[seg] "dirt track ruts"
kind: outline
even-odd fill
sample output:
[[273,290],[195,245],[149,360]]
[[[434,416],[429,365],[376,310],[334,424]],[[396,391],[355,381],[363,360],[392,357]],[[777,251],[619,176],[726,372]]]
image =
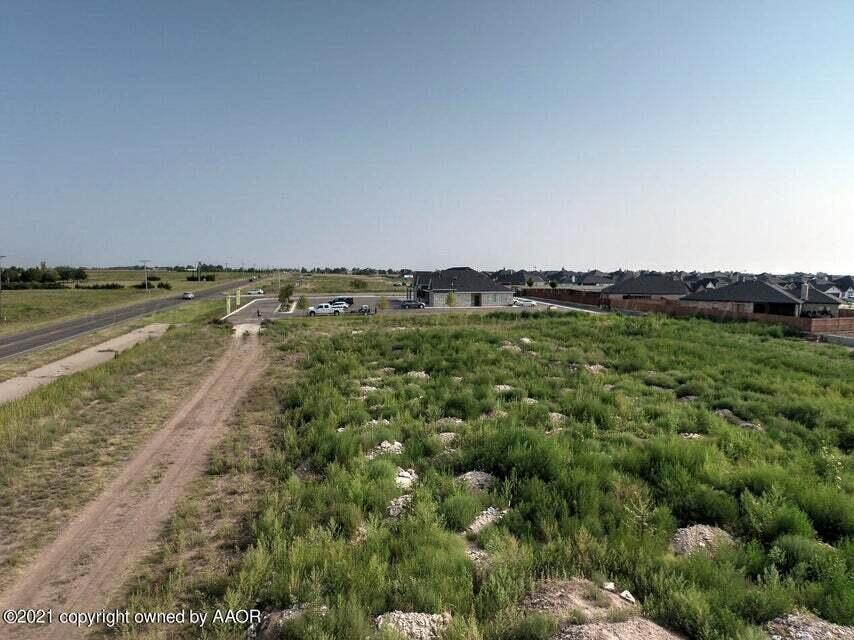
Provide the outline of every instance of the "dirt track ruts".
[[[63,529],[55,541],[42,550],[0,597],[0,611],[10,608],[51,608],[56,611],[97,611],[108,604],[111,596],[123,585],[133,567],[152,547],[164,523],[191,481],[203,472],[210,452],[223,436],[232,411],[257,378],[262,368],[263,358],[258,336],[234,337],[233,343],[198,389],[184,402],[164,426],[152,436],[125,465],[116,479]],[[12,626],[0,622],[0,638],[63,638],[83,637],[82,633],[70,625]]]

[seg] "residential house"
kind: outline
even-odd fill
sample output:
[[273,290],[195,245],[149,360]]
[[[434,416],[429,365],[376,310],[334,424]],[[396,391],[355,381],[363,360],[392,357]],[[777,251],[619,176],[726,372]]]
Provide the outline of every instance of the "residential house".
[[676,300],[690,293],[688,286],[682,281],[666,275],[656,274],[645,274],[632,278],[625,279],[602,290],[602,294],[609,302],[615,299],[639,299]]
[[682,298],[679,303],[700,310],[708,309],[741,313],[757,313],[790,316],[838,316],[840,300],[828,295],[805,283],[796,291],[791,291],[772,283],[760,280],[737,282],[728,286],[694,292]]
[[496,281],[500,284],[507,286],[520,287],[542,287],[546,285],[546,282],[540,274],[523,270],[501,274]]
[[497,306],[510,306],[513,301],[513,291],[494,281],[486,274],[467,267],[454,267],[447,269],[429,272],[416,272],[412,287],[415,297],[431,307],[447,306],[448,294],[453,292],[456,299],[456,306],[462,307]]
[[840,297],[844,300],[854,302],[854,277],[850,276],[843,276],[832,281],[840,291]]

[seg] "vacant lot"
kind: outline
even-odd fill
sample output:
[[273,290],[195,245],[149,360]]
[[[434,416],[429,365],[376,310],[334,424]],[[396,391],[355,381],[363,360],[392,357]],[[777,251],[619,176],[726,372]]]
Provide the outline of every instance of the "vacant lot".
[[309,294],[316,293],[371,292],[380,292],[397,291],[401,293],[405,293],[405,287],[395,287],[394,284],[402,282],[402,278],[387,276],[357,276],[333,274],[295,274],[296,284],[296,292]]
[[[843,348],[814,346],[784,337],[778,327],[643,318],[493,315],[309,323],[294,321],[273,327],[264,339],[285,367],[284,354],[304,353],[297,382],[274,382],[259,391],[270,405],[252,420],[264,423],[249,452],[238,439],[211,470],[206,490],[226,496],[237,468],[253,519],[225,504],[223,542],[245,553],[216,554],[217,515],[190,502],[164,542],[165,569],[154,563],[132,590],[136,604],[284,608],[307,604],[309,611],[289,624],[286,638],[363,638],[373,636],[375,616],[395,610],[453,615],[447,638],[548,638],[558,621],[532,609],[540,579],[582,577],[631,591],[644,615],[693,639],[761,638],[760,625],[799,606],[837,623],[854,624],[854,472],[850,451],[854,445],[854,358]],[[735,540],[688,555],[672,541],[679,528],[701,524],[721,528]],[[593,609],[607,598],[589,585],[579,592]],[[240,638],[242,630],[221,626],[214,637]],[[573,608],[561,620],[582,623],[588,614]],[[637,613],[621,611],[599,624],[619,623]],[[210,535],[192,538],[202,523]]]

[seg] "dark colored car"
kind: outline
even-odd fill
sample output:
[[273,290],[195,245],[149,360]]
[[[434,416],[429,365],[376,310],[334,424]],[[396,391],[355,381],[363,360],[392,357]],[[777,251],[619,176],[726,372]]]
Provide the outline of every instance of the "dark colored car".
[[338,302],[343,302],[350,306],[354,305],[354,299],[351,297],[339,297],[329,300],[329,304],[334,304]]
[[424,309],[426,305],[424,302],[417,300],[402,300],[400,307],[402,309]]

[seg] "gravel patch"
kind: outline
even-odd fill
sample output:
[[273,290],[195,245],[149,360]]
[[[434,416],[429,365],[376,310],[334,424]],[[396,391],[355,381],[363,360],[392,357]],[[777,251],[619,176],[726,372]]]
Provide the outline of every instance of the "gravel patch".
[[451,432],[440,432],[437,437],[443,446],[447,446],[451,445],[458,436],[458,434]]
[[789,614],[767,623],[766,628],[772,640],[854,640],[854,627],[837,625],[830,623],[808,614]]
[[679,529],[671,540],[670,548],[676,555],[689,555],[706,550],[713,553],[716,548],[722,545],[735,543],[732,538],[726,531],[716,527],[705,525],[695,525],[693,526]]
[[702,434],[685,432],[687,433],[679,433],[680,437],[691,440],[695,440],[704,439],[705,436]]
[[402,515],[408,508],[411,504],[413,497],[411,494],[406,494],[392,500],[389,504],[387,509],[390,516],[396,518]]
[[493,389],[498,393],[508,393],[513,391],[513,387],[511,385],[503,384],[496,384]]
[[432,640],[441,637],[450,624],[452,618],[449,613],[437,614],[415,613],[407,613],[395,611],[381,615],[376,618],[376,624],[378,628],[389,627],[395,630],[409,640]]
[[370,460],[382,455],[401,455],[404,449],[403,444],[397,441],[391,442],[387,441],[383,441],[368,453],[366,457]]
[[301,617],[310,611],[315,611],[322,615],[326,615],[327,609],[324,605],[315,610],[305,605],[297,605],[287,609],[279,610],[273,610],[263,615],[259,623],[250,625],[245,636],[247,640],[271,640],[280,637],[281,628],[288,622]]
[[481,512],[469,526],[466,531],[472,534],[476,534],[492,524],[497,522],[502,519],[509,510],[500,510],[493,507],[489,507],[482,512]]
[[411,378],[416,379],[429,379],[430,375],[424,371],[409,371],[406,375]]
[[454,427],[463,425],[465,421],[460,418],[456,417],[444,417],[436,421],[436,425],[441,427],[454,426]]

